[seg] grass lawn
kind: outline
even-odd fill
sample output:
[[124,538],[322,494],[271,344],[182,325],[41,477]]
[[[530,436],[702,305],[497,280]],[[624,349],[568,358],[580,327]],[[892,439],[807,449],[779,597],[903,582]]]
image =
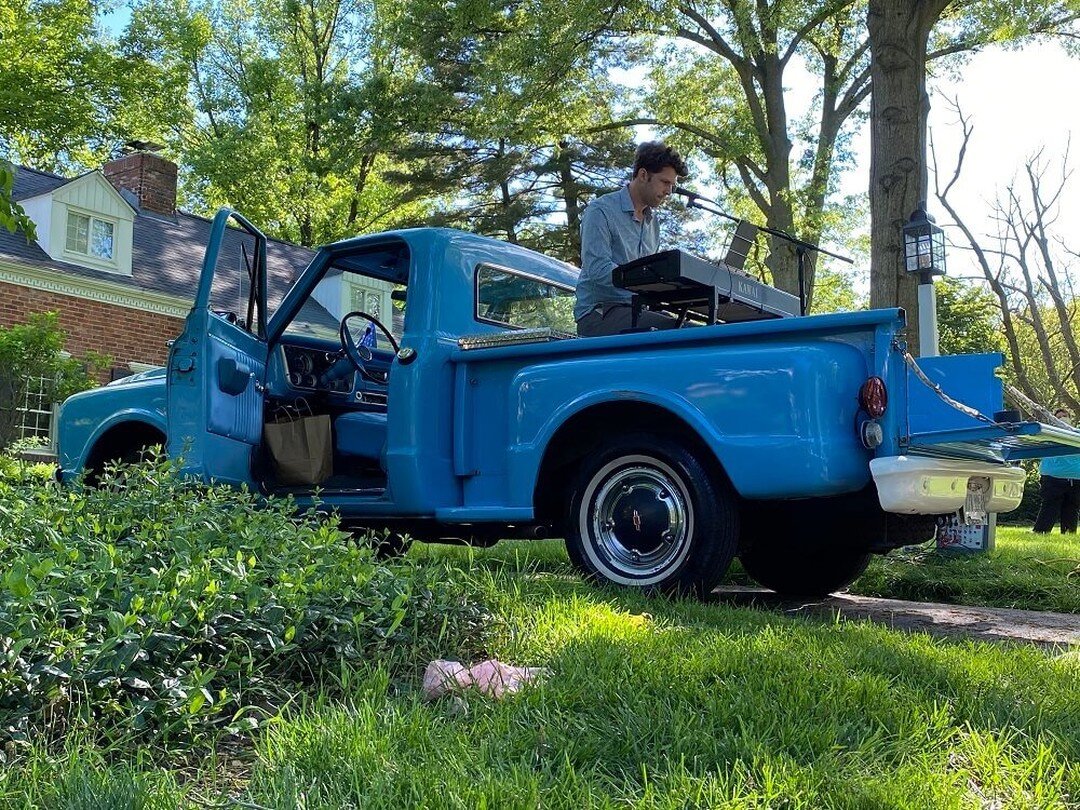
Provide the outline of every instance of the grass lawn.
[[1080,613],[1080,535],[1036,535],[1028,529],[998,526],[995,551],[985,554],[967,554],[962,552],[938,553],[930,546],[895,552],[885,557],[875,558],[868,570],[849,590],[863,595],[957,604]]
[[[1080,806],[1080,650],[1044,651],[1032,648],[935,640],[860,623],[788,616],[722,605],[656,600],[584,584],[574,574],[559,543],[505,543],[487,552],[419,545],[411,554],[419,560],[455,558],[484,578],[500,625],[490,653],[509,663],[549,667],[553,674],[541,687],[497,703],[473,695],[424,704],[413,681],[391,681],[376,663],[355,674],[349,700],[299,699],[287,718],[264,729],[239,766],[220,753],[182,769],[174,761],[156,766],[119,745],[108,751],[71,743],[66,754],[49,757],[37,749],[0,772],[0,807],[83,808],[203,807],[272,808],[536,807],[761,808],[1039,808]],[[1076,611],[1076,577],[1066,578],[1080,563],[1080,546],[1012,529],[1000,531],[994,556],[959,558],[911,553],[874,565],[854,590],[883,595]]]

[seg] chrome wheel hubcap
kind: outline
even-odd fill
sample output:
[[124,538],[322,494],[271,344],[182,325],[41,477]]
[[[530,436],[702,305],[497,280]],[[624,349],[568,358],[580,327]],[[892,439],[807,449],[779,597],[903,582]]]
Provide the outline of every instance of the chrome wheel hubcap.
[[687,494],[676,477],[665,470],[651,465],[633,464],[616,470],[597,487],[591,501],[591,534],[606,567],[639,581],[646,581],[678,564],[685,557],[692,528],[692,523]]

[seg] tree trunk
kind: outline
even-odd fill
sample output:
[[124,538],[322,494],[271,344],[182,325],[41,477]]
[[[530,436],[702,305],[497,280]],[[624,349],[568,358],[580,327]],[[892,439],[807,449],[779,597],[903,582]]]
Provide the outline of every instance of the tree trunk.
[[512,210],[513,200],[509,184],[509,178],[505,175],[508,173],[505,160],[507,149],[507,138],[500,138],[498,148],[499,164],[504,175],[499,183],[500,200],[499,205],[500,214],[499,218],[502,222],[507,241],[513,244],[517,244],[518,240],[515,227],[516,223]]
[[912,213],[927,197],[926,133],[929,104],[925,80],[928,33],[950,0],[870,0],[867,19],[871,51],[871,175],[869,189],[871,216],[871,307],[903,307],[908,315],[908,345],[914,355],[918,353],[917,279],[904,271],[901,229]]
[[580,261],[581,243],[578,187],[573,170],[573,154],[567,142],[563,141],[557,145],[557,158],[559,173],[559,183],[564,202],[564,207],[567,221],[568,247],[570,261]]
[[[760,55],[757,61],[760,78],[767,131],[758,135],[766,157],[766,177],[764,182],[769,194],[769,209],[765,212],[768,227],[794,235],[795,225],[791,191],[791,160],[792,142],[789,136],[785,102],[783,65],[774,53]],[[781,289],[798,295],[798,279],[796,254],[792,244],[770,234],[768,238],[770,249],[766,264],[772,276],[773,284]]]

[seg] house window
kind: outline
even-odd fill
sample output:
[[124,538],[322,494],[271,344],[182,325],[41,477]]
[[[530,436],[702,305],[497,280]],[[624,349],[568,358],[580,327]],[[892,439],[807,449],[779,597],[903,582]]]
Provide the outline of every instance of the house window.
[[37,376],[28,378],[23,401],[17,409],[19,433],[22,439],[41,438],[50,446],[52,445],[52,436],[54,405],[49,399],[49,395],[53,381],[45,377]]
[[112,260],[114,252],[114,223],[74,212],[69,212],[67,220],[66,248],[69,252],[81,254],[102,259]]
[[380,293],[358,285],[352,285],[350,303],[353,311],[363,311],[377,318],[381,318],[381,295]]

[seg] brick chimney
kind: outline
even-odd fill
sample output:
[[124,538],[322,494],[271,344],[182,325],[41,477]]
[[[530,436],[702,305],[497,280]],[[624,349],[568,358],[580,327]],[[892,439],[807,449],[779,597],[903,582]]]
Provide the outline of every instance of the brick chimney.
[[138,197],[140,209],[170,215],[176,213],[177,168],[175,164],[153,152],[139,149],[104,165],[102,171],[107,180],[119,190],[125,188],[134,193]]

